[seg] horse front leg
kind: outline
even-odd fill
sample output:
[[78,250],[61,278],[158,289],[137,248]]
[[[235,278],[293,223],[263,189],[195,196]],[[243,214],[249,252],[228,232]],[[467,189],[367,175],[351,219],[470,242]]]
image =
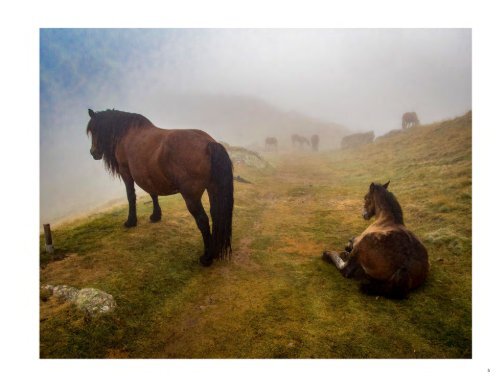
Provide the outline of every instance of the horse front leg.
[[136,196],[135,191],[134,180],[129,176],[122,174],[123,179],[126,187],[127,197],[129,205],[129,209],[128,218],[124,225],[124,226],[128,228],[137,226],[136,202]]
[[340,253],[333,251],[325,251],[323,254],[323,259],[329,263],[333,263],[343,276],[346,278],[362,279],[366,275],[358,260],[355,254],[344,251]]
[[151,193],[150,197],[151,196],[153,204],[153,212],[150,217],[150,221],[154,223],[160,221],[162,216],[162,213],[161,208],[159,205],[158,199],[158,195],[152,195]]
[[349,254],[345,252],[341,252],[340,255],[338,252],[334,251],[324,251],[322,256],[323,260],[324,260],[329,263],[333,263],[337,268],[341,272],[347,265],[349,261]]
[[357,238],[353,237],[352,238],[351,237],[345,247],[345,251],[349,253],[353,250],[355,241],[355,239]]

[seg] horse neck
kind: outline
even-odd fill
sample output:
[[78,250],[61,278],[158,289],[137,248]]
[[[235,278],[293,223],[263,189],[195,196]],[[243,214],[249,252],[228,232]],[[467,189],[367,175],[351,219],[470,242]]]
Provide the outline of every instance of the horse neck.
[[[155,130],[160,129],[153,125],[146,125],[144,126],[140,126],[129,128],[129,130],[127,131],[126,135],[130,137],[140,137],[142,136],[144,132],[150,132],[151,130]],[[166,129],[161,129],[164,130],[168,130]]]
[[402,216],[396,212],[396,210],[393,205],[391,205],[389,197],[381,195],[377,195],[375,202],[375,217],[377,222],[382,223],[389,223],[404,224],[402,220]]

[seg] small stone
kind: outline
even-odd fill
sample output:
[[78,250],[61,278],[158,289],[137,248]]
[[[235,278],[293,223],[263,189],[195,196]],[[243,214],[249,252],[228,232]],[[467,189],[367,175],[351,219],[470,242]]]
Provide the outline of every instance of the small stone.
[[76,298],[78,293],[78,289],[70,286],[64,285],[58,285],[60,286],[55,286],[54,285],[52,294],[58,298],[63,300],[70,301],[74,301]]
[[54,286],[50,285],[43,285],[41,288],[41,289],[50,293],[51,296],[53,294]]
[[85,311],[91,315],[101,314],[110,312],[116,308],[116,303],[113,296],[100,290],[92,288],[84,288],[79,291],[75,301],[76,306],[80,309]]

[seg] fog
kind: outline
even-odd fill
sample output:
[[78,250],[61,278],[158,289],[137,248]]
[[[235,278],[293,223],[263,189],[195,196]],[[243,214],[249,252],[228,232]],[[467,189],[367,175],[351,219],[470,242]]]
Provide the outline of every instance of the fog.
[[130,30],[90,29],[41,29],[40,39],[41,222],[51,222],[96,208],[115,198],[126,198],[121,182],[108,176],[101,162],[95,162],[89,154],[90,142],[85,133],[89,107],[97,111],[111,108],[143,114],[161,128],[202,128],[218,140],[237,145],[258,147],[268,134],[287,140],[291,132],[318,133],[332,141],[322,143],[333,148],[340,137],[349,132],[373,130],[378,135],[401,126],[401,115],[407,111],[416,111],[422,124],[460,115],[471,109],[471,29],[342,29],[295,30],[197,29]]

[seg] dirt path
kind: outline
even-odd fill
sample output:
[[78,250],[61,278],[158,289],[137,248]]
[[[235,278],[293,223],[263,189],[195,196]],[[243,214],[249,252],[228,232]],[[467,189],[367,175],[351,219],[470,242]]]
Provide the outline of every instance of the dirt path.
[[[147,355],[153,357],[228,357],[256,358],[267,357],[328,357],[341,355],[328,345],[332,327],[336,331],[344,330],[339,323],[345,321],[347,314],[331,304],[335,291],[331,290],[335,279],[345,287],[356,290],[353,284],[344,283],[334,271],[320,260],[321,253],[325,247],[324,236],[319,238],[313,228],[319,203],[325,202],[328,192],[320,189],[327,186],[328,174],[321,174],[314,159],[291,157],[279,161],[274,172],[247,188],[238,185],[235,229],[234,256],[230,263],[219,263],[185,287],[182,307],[171,308],[168,301],[155,320],[154,338],[155,344],[143,346],[152,349]],[[245,208],[245,214],[239,214],[239,205]],[[165,321],[164,315],[172,316]]]

